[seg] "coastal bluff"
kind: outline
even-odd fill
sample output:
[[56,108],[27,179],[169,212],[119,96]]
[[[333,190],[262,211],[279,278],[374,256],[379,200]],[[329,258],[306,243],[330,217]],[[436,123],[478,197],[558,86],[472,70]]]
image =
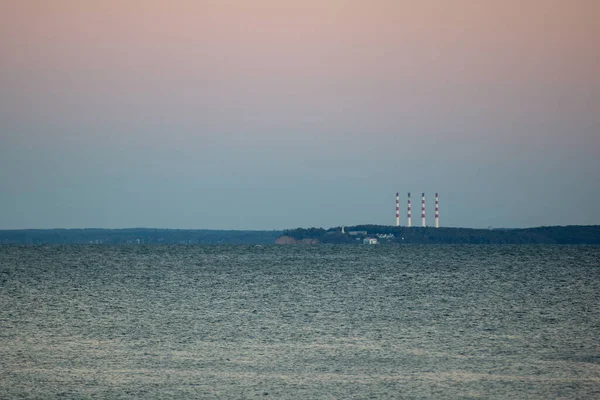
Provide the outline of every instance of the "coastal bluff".
[[319,244],[320,242],[316,239],[305,238],[301,239],[296,239],[290,236],[284,235],[281,236],[275,240],[275,244],[282,245],[294,245],[298,244],[309,245]]

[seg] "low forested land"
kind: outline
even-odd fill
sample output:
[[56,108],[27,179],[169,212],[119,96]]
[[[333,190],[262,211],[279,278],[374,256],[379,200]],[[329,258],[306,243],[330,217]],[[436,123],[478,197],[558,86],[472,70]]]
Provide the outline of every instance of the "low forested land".
[[362,244],[365,238],[376,238],[380,244],[600,244],[600,226],[560,226],[519,229],[479,229],[461,228],[403,227],[372,225],[360,225],[343,228],[337,227],[327,229],[321,228],[302,228],[279,231],[252,231],[136,228],[128,229],[90,229],[0,230],[0,244],[38,245],[43,244],[192,244],[272,244],[276,242],[286,244]]
[[37,230],[0,230],[0,244],[187,244],[269,244],[274,243],[275,239],[281,235],[282,231],[251,231],[217,230],[170,229],[131,228],[133,229],[59,229]]
[[341,227],[327,229],[317,228],[284,230],[283,236],[299,242],[308,239],[316,240],[320,243],[341,244],[361,243],[365,237],[377,238],[380,243],[403,244],[413,243],[418,244],[528,244],[600,244],[600,226],[555,226],[520,229],[481,229],[459,228],[408,227],[403,227],[372,225],[357,225],[359,226],[344,227],[344,233]]

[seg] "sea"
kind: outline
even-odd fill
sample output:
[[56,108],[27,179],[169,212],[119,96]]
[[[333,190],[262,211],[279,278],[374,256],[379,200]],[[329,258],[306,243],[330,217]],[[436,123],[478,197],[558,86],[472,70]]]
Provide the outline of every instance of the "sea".
[[255,246],[233,245],[148,246],[75,245],[69,246],[0,246],[0,399],[545,399],[600,399],[600,246],[532,245],[443,245],[365,246],[357,245]]

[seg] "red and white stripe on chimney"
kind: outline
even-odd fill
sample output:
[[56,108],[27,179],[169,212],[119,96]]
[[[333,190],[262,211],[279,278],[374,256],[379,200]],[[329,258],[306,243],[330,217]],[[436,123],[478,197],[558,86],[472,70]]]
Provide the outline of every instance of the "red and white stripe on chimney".
[[411,227],[412,226],[411,209],[411,200],[410,191],[408,194],[407,217],[407,227]]
[[439,208],[438,193],[435,193],[435,227],[438,228],[439,228]]
[[422,193],[422,211],[421,215],[422,221],[422,227],[426,227],[426,223],[425,206],[425,193]]
[[397,191],[396,196],[396,226],[400,226],[400,216],[399,199],[399,194]]
[[[407,210],[407,227],[412,227],[411,202],[411,195],[408,191]],[[422,193],[421,210],[422,227],[426,227],[426,218],[425,193]],[[439,194],[435,192],[435,227],[439,229]],[[396,193],[396,226],[400,226],[399,196],[399,193]]]

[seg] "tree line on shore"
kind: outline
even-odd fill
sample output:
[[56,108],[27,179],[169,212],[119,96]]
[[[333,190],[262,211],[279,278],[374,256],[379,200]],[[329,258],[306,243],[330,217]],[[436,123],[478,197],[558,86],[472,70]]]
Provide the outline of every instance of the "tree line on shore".
[[337,227],[328,229],[318,228],[303,228],[284,230],[283,235],[297,240],[314,239],[323,244],[341,244],[362,243],[362,239],[368,237],[377,238],[380,243],[413,244],[553,244],[600,244],[600,226],[549,226],[521,229],[482,229],[460,228],[404,227],[373,225],[359,225],[348,227]]
[[0,230],[0,244],[40,245],[45,244],[176,244],[184,245],[203,244],[273,244],[277,239],[286,238],[291,240],[280,242],[293,243],[354,244],[362,243],[365,237],[377,238],[380,243],[397,244],[600,244],[600,225],[588,226],[555,226],[520,229],[479,229],[461,228],[403,227],[372,225],[358,225],[344,228],[336,227],[327,229],[321,228],[300,228],[281,231],[258,231],[171,229],[134,228],[128,229],[58,229],[36,230]]
[[256,231],[174,229],[130,228],[132,229],[59,229],[37,230],[0,230],[0,244],[23,244],[27,245],[48,244],[171,244],[269,244],[274,243],[275,239],[281,235],[283,231]]

